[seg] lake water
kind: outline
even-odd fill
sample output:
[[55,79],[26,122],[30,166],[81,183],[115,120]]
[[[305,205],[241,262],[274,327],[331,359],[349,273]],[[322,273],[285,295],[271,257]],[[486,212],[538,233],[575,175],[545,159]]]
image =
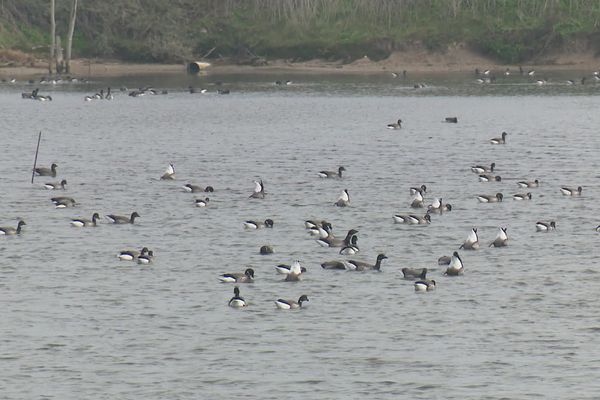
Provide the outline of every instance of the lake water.
[[[404,81],[387,76],[292,75],[166,76],[125,77],[79,85],[40,86],[40,94],[52,93],[53,102],[22,101],[20,93],[36,86],[17,83],[0,88],[0,104],[3,114],[0,167],[0,226],[15,226],[19,217],[28,222],[20,236],[0,237],[0,390],[2,399],[363,399],[367,398],[472,399],[597,398],[600,389],[598,232],[600,187],[600,84],[566,85],[564,79],[584,76],[579,73],[552,76],[550,83],[539,87],[524,77],[499,78],[497,85],[477,85],[472,75],[420,76]],[[322,270],[320,262],[346,258],[318,245],[303,228],[304,219],[328,219],[339,237],[352,227],[358,229],[360,254],[347,257],[373,262],[380,251],[389,256],[379,273]],[[429,226],[394,225],[392,214],[424,212],[410,208],[409,186],[427,184],[426,205],[436,196],[453,205],[452,212],[433,216]],[[466,267],[463,277],[445,277],[437,259],[458,249],[472,227],[478,227],[481,250],[460,252]],[[107,87],[151,85],[169,91],[168,95],[133,98],[117,90],[113,101],[83,102],[83,96]],[[235,285],[218,283],[220,273],[243,271],[250,264],[256,272],[256,283],[238,285],[249,306],[240,311],[227,306]],[[128,215],[135,210],[141,215],[134,225],[111,225],[104,219],[97,228],[72,228],[70,218],[112,213]],[[399,271],[404,267],[427,267],[438,290],[417,295]],[[144,246],[154,249],[156,260],[147,266],[117,260],[119,250]],[[38,165],[58,164],[58,178],[38,177],[32,186],[30,179],[38,131],[43,130]],[[309,270],[300,283],[286,283],[273,267],[297,259]],[[185,183],[214,186],[207,209],[195,208],[192,199],[205,197],[181,191]],[[469,166],[493,162],[503,182],[481,184]],[[304,293],[311,299],[302,310],[280,311],[273,304],[277,298],[297,298]],[[274,219],[274,229],[243,230],[245,219]],[[65,194],[77,200],[76,208],[55,209],[48,198]],[[488,248],[499,227],[508,227],[509,247]],[[318,170],[333,170],[342,164],[347,169],[343,180],[318,179]],[[267,194],[265,200],[248,200],[255,179],[263,179]],[[500,192],[506,200],[497,204],[479,204],[474,195]],[[67,178],[67,192],[46,191],[41,184]],[[337,208],[332,205],[344,188],[350,192],[351,207]],[[534,222],[556,220],[556,232],[537,233]],[[583,186],[582,197],[561,196],[560,186]],[[176,181],[158,180],[170,161],[175,165]],[[540,188],[525,190],[515,185],[520,180],[540,179]],[[488,140],[507,130],[507,145],[493,147]],[[189,85],[208,88],[210,93],[191,95],[184,90]],[[532,201],[512,201],[512,195],[531,191]],[[259,246],[273,245],[275,254],[259,256]],[[388,131],[386,125],[402,118],[402,130]],[[274,86],[276,79],[293,79],[292,86]],[[441,123],[446,116],[458,116],[459,124]],[[231,88],[231,95],[215,95],[217,87]],[[426,88],[414,90],[413,82],[426,82]]]

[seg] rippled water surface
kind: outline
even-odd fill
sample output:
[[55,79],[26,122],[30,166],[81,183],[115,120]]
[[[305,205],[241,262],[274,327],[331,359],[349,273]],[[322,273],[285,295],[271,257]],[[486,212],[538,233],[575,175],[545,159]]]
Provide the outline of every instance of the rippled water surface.
[[[20,236],[0,237],[0,389],[5,399],[331,399],[335,398],[510,399],[596,397],[600,390],[598,241],[600,142],[600,85],[565,85],[561,75],[541,87],[522,77],[501,80],[495,85],[476,85],[472,76],[419,77],[428,87],[414,91],[411,83],[386,77],[294,75],[292,85],[280,87],[272,83],[287,76],[128,77],[84,85],[40,86],[40,93],[52,93],[52,103],[19,99],[32,85],[4,85],[0,90],[0,106],[3,112],[0,203],[0,226],[15,226],[19,217],[28,222]],[[328,219],[339,237],[352,227],[358,229],[361,252],[351,258],[373,262],[380,251],[388,256],[380,273],[322,270],[320,262],[342,258],[335,249],[322,248],[304,231],[304,219]],[[439,196],[454,209],[421,227],[393,224],[392,214],[424,212],[410,209],[409,186],[427,184],[426,203]],[[457,249],[472,227],[478,227],[482,248],[477,251],[461,251],[466,273],[458,278],[445,277],[436,259]],[[170,91],[167,95],[132,98],[118,91],[113,101],[84,102],[82,97],[108,85],[135,87],[146,84]],[[256,270],[256,283],[239,285],[249,306],[242,311],[226,307],[235,285],[218,283],[218,274],[243,271],[249,264]],[[71,228],[70,218],[134,212],[141,215],[134,225],[110,225],[105,220],[96,228]],[[438,285],[436,291],[417,295],[399,271],[404,267],[427,267]],[[41,184],[67,178],[67,194],[80,203],[76,208],[54,209],[48,198],[61,193],[44,190]],[[148,266],[116,260],[119,250],[144,246],[154,249],[156,261]],[[38,131],[43,130],[38,165],[58,164],[59,177],[30,179]],[[273,267],[299,259],[308,270],[302,283],[286,283]],[[185,183],[214,186],[207,209],[194,208],[194,195],[180,190]],[[479,183],[469,166],[495,162],[502,183]],[[311,299],[301,311],[278,311],[272,302],[279,297],[296,299],[303,293]],[[530,201],[512,201],[520,179],[541,180]],[[246,232],[241,225],[246,219],[274,219],[274,228]],[[347,171],[343,180],[321,180],[315,173],[344,165]],[[500,225],[508,227],[509,247],[488,248]],[[250,200],[254,179],[263,179],[268,194],[265,200]],[[474,195],[504,193],[504,203],[480,205]],[[556,220],[558,229],[549,233],[534,232],[536,220]],[[344,188],[351,194],[351,207],[340,209],[332,205]],[[561,196],[560,186],[584,186],[581,198]],[[176,166],[176,181],[158,180],[170,161]],[[488,139],[509,131],[505,146],[491,146]],[[210,89],[206,95],[185,93],[189,84]],[[401,117],[404,128],[392,132],[384,127]],[[232,90],[228,96],[214,94],[219,81]],[[275,254],[259,256],[259,246],[272,244]],[[446,116],[458,116],[459,124],[441,123]]]

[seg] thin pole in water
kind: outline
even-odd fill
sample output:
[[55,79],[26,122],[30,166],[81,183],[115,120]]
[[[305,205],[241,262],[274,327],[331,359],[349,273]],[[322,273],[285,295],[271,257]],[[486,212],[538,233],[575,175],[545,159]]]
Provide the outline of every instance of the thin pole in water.
[[34,180],[36,165],[37,165],[37,161],[39,149],[41,138],[42,133],[40,130],[39,134],[38,139],[35,156],[33,169],[32,172],[31,182],[33,185]]

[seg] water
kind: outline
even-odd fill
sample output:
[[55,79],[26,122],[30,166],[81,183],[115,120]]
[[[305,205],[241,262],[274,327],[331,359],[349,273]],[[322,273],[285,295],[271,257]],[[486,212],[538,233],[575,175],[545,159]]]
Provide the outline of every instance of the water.
[[[539,87],[520,77],[496,86],[474,84],[471,76],[418,77],[429,85],[421,91],[385,76],[343,76],[297,75],[290,87],[276,87],[271,83],[286,76],[127,77],[109,82],[114,87],[150,84],[170,90],[168,95],[134,98],[118,93],[113,101],[84,102],[82,98],[108,82],[40,88],[42,93],[51,90],[55,101],[43,103],[19,99],[29,85],[4,86],[0,94],[3,114],[0,203],[0,225],[16,226],[17,217],[27,220],[22,236],[0,238],[0,321],[0,389],[5,399],[132,399],[253,398],[260,399],[403,398],[486,399],[595,397],[600,389],[597,336],[600,326],[597,234],[599,185],[599,86],[551,84]],[[340,237],[350,228],[358,229],[361,252],[353,258],[374,262],[379,251],[388,256],[381,273],[358,273],[321,270],[320,262],[344,258],[334,250],[319,247],[303,230],[304,219],[328,219]],[[392,214],[411,212],[408,188],[423,183],[428,187],[426,203],[439,196],[454,206],[452,212],[433,217],[431,226],[418,227],[393,224]],[[473,226],[479,227],[481,250],[461,253],[466,267],[464,277],[446,278],[436,259],[457,249]],[[250,306],[241,311],[226,307],[235,285],[217,283],[219,273],[243,271],[249,264],[256,270],[256,283],[239,285]],[[77,229],[69,226],[70,217],[140,212],[141,218],[132,225]],[[435,292],[415,295],[411,282],[401,279],[401,267],[427,267],[439,286]],[[68,192],[80,205],[72,209],[55,210],[48,198],[65,193],[44,191],[40,184],[67,178]],[[58,164],[59,177],[29,182],[38,130],[44,131],[37,165]],[[118,250],[144,246],[154,250],[158,258],[148,267],[116,260]],[[273,268],[298,258],[309,271],[301,283],[285,283]],[[193,195],[180,190],[185,183],[215,186],[206,210],[193,207]],[[496,162],[501,183],[480,183],[468,167]],[[513,202],[517,179],[540,180],[531,201]],[[289,312],[276,310],[273,301],[280,297],[297,299],[303,293],[310,297],[305,309]],[[229,96],[189,94],[182,90],[189,84],[214,90],[221,79],[233,91]],[[343,180],[320,180],[315,172],[341,165],[348,169]],[[243,220],[273,218],[275,228],[244,232]],[[511,244],[505,248],[487,248],[500,226],[507,226]],[[255,179],[263,178],[268,195],[265,200],[248,200]],[[501,204],[478,204],[474,195],[501,192],[506,196]],[[534,232],[537,220],[557,220],[557,231],[545,234]],[[345,187],[350,191],[352,207],[341,209],[331,206]],[[580,199],[561,196],[559,186],[584,186]],[[170,161],[176,166],[176,182],[157,180]],[[506,146],[491,146],[487,139],[509,131]],[[405,124],[400,131],[385,130],[385,125],[401,117]],[[274,246],[275,254],[261,257],[257,251],[264,243]],[[445,116],[458,116],[459,124],[441,123]]]

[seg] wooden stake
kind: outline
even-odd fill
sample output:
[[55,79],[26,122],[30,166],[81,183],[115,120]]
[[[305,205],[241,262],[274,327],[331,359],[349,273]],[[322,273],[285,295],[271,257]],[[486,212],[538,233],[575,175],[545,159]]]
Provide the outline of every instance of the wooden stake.
[[41,138],[42,132],[40,131],[39,133],[37,145],[35,155],[34,164],[33,168],[32,173],[31,183],[33,184],[34,180],[36,165],[37,165],[37,161],[39,149]]

